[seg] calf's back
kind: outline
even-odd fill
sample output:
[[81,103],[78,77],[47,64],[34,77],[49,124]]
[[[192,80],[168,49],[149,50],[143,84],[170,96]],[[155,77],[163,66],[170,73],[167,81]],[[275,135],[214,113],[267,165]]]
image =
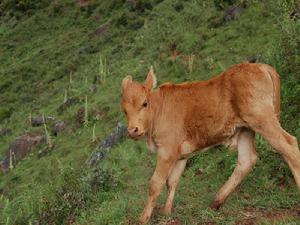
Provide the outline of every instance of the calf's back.
[[236,132],[239,127],[246,126],[245,118],[254,113],[264,113],[266,108],[279,112],[279,90],[276,89],[276,83],[279,89],[279,78],[275,71],[269,66],[264,64],[256,64],[244,63],[232,67],[221,74],[207,81],[177,84],[168,83],[163,85],[157,90],[152,92],[151,98],[153,107],[152,130],[154,139],[157,144],[165,142],[177,142],[176,144],[187,141],[195,148],[199,149],[221,143],[232,137]]

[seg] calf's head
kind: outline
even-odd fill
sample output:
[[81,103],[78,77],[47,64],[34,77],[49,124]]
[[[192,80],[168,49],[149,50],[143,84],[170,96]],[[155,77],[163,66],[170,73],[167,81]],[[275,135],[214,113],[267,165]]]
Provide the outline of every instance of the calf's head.
[[138,138],[143,136],[147,131],[149,122],[150,112],[150,103],[149,99],[152,89],[156,87],[156,78],[153,71],[153,68],[151,67],[146,79],[144,83],[140,83],[133,81],[132,76],[129,75],[124,78],[122,82],[122,98],[121,107],[127,118],[128,126],[127,130],[130,137],[134,139],[138,139]]

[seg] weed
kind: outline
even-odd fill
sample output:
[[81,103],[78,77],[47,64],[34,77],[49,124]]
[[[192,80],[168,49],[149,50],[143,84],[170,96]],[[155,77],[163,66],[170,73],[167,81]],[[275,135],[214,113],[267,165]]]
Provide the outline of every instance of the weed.
[[99,57],[99,69],[100,79],[101,83],[105,83],[107,74],[108,73],[106,59],[105,57],[103,61],[102,55],[99,56]]
[[54,147],[53,144],[51,136],[49,132],[48,133],[47,125],[44,114],[43,115],[43,122],[45,135],[46,139],[46,143],[47,143],[49,149],[52,149]]
[[85,100],[84,115],[84,127],[88,127],[89,123],[88,112],[88,98],[89,97],[85,96]]

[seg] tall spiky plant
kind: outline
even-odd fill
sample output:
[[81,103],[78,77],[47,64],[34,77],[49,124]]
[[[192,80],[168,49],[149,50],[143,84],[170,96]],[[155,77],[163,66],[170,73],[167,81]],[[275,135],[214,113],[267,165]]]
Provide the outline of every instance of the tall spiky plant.
[[64,98],[63,103],[66,103],[68,98],[68,94],[67,89],[65,89],[64,94]]
[[50,133],[48,131],[45,118],[44,113],[43,114],[43,118],[44,130],[47,144],[50,150],[51,148],[52,150],[53,146],[52,139]]
[[29,118],[29,123],[31,127],[32,125],[32,114],[30,110],[29,116],[28,120]]
[[69,79],[70,87],[73,82],[72,75],[73,75],[72,72],[70,72]]
[[189,73],[192,73],[193,69],[194,57],[194,55],[189,55],[188,58],[188,67]]
[[218,62],[218,64],[222,71],[226,70],[225,69],[225,68],[221,62]]
[[95,131],[96,124],[93,125],[92,137],[92,141],[93,143],[96,142],[96,138]]
[[10,217],[7,217],[6,220],[6,225],[9,225],[10,223]]
[[84,127],[87,127],[89,123],[88,118],[88,99],[86,94],[85,99],[85,105],[84,120]]
[[88,84],[88,79],[86,75],[85,77],[85,84],[86,88]]
[[106,79],[107,71],[107,63],[105,57],[103,61],[101,54],[100,56],[99,66],[99,70],[100,78],[101,83],[105,83]]
[[13,163],[12,151],[10,148],[10,152],[9,163],[9,169],[13,169],[14,168]]

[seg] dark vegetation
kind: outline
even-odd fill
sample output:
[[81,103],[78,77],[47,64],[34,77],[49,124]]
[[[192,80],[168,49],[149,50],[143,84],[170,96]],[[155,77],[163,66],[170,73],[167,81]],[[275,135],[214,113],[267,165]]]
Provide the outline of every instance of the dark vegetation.
[[[71,0],[59,1],[15,0],[1,0],[0,5],[0,157],[8,168],[0,172],[0,224],[134,224],[145,203],[149,182],[155,163],[155,156],[149,154],[144,143],[127,140],[118,132],[117,123],[124,120],[119,107],[121,79],[130,73],[141,82],[145,77],[150,65],[154,66],[159,82],[171,81],[176,82],[207,79],[234,64],[249,60],[267,63],[275,67],[281,76],[281,121],[284,128],[300,139],[300,8],[298,1],[286,0],[266,1],[244,0],[185,1],[169,0]],[[220,147],[192,158],[179,186],[175,201],[175,210],[171,217],[159,216],[156,212],[151,224],[299,224],[300,196],[288,167],[261,137],[257,135],[257,147],[260,159],[255,168],[219,212],[211,211],[208,206],[217,190],[231,174],[236,162],[236,153]],[[43,141],[22,148],[16,143],[24,135],[42,134]],[[19,158],[13,156],[26,149],[26,153]],[[164,194],[158,202],[164,202]]]

